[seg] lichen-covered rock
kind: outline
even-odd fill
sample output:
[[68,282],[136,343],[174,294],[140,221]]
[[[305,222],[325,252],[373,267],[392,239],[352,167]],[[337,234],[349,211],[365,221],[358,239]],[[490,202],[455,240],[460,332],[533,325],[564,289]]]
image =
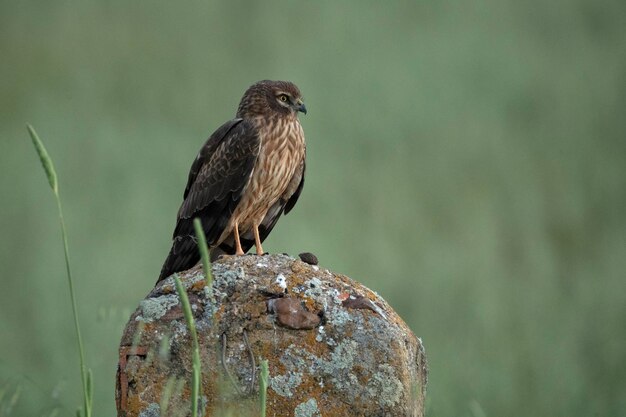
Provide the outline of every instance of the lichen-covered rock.
[[[268,416],[311,417],[344,416],[422,416],[427,376],[426,361],[421,342],[384,300],[375,293],[349,278],[284,255],[259,256],[248,255],[239,257],[224,257],[213,264],[213,285],[207,288],[201,268],[197,267],[180,274],[191,303],[200,342],[202,368],[200,408],[205,416],[258,416],[258,364],[263,358],[269,361],[270,377],[267,401]],[[190,415],[191,341],[172,277],[160,283],[140,304],[127,325],[121,342],[116,394],[118,417]]]

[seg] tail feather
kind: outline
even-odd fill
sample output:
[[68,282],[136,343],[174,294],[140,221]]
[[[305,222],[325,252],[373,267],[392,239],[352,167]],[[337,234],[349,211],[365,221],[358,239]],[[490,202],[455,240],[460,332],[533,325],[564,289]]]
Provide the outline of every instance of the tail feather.
[[[175,273],[187,270],[195,266],[200,260],[200,255],[195,235],[189,234],[183,234],[175,237],[170,251],[162,267],[157,283]],[[235,254],[234,236],[231,233],[218,247],[210,247],[210,257],[212,262],[218,259],[220,255],[231,255]],[[280,209],[272,214],[274,216],[269,216],[259,227],[260,240],[263,242],[275,225],[282,212],[282,206],[276,206]],[[240,237],[240,242],[244,253],[247,253],[255,242],[250,232]],[[183,231],[182,226],[177,226],[177,232]],[[185,233],[195,233],[190,229],[185,229]],[[210,246],[211,240],[207,237]]]
[[196,265],[200,259],[200,256],[195,239],[190,236],[180,236],[175,239],[171,249],[162,267],[157,283],[175,273],[189,269]]
[[[157,283],[177,272],[185,271],[195,266],[199,262],[201,258],[195,237],[188,236],[180,236],[174,239],[171,249],[162,267]],[[211,262],[215,261],[222,255],[233,255],[235,251],[234,245],[224,243],[217,247],[210,248],[210,258]],[[241,242],[245,253],[254,245],[254,241],[250,242]]]

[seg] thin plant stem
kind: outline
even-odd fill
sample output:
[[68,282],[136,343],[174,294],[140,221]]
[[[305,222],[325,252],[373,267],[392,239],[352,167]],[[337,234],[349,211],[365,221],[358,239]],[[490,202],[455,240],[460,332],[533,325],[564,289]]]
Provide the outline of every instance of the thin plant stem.
[[269,376],[269,371],[268,360],[262,360],[260,363],[260,374],[259,381],[260,389],[259,393],[260,407],[260,417],[266,417],[266,407],[267,391]]
[[83,344],[78,315],[77,305],[71,272],[67,236],[65,225],[63,217],[61,203],[58,192],[55,192],[61,227],[65,258],[66,268],[74,321],[75,330],[77,339],[80,359],[80,365],[81,377],[84,394],[84,401],[85,417],[91,417],[92,400],[90,390],[88,386],[88,377],[85,362],[84,346]]
[[177,274],[175,274],[174,279],[177,292],[181,301],[184,315],[192,340],[192,374],[191,407],[192,417],[198,417],[198,401],[200,389],[200,382],[201,368],[198,339],[194,320],[191,308],[186,291],[181,282]]
[[91,385],[91,378],[86,368],[83,343],[80,328],[73,282],[70,265],[68,242],[66,230],[59,193],[58,182],[52,159],[50,158],[44,145],[31,125],[27,125],[28,131],[38,154],[43,168],[47,176],[51,188],[54,194],[57,205],[63,243],[66,269],[76,335],[80,358],[80,369],[83,392],[84,412],[86,417],[91,417],[92,412],[93,388]]
[[194,218],[194,225],[198,248],[201,256],[204,271],[206,279],[206,284],[209,288],[211,286],[213,281],[211,267],[207,242],[201,222],[199,218]]

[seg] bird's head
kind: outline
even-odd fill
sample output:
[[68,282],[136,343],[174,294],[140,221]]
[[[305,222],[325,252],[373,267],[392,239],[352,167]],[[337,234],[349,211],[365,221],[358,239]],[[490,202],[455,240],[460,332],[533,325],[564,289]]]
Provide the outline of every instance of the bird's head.
[[290,116],[295,118],[298,112],[307,113],[300,91],[296,85],[287,81],[276,81],[264,80],[256,83],[249,87],[242,98],[237,113],[237,117],[246,118],[260,116],[270,117],[275,116]]

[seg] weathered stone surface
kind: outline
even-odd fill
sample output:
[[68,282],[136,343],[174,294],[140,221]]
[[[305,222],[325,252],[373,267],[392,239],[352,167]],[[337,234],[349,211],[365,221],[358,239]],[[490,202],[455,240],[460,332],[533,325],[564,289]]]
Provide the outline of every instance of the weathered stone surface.
[[[197,267],[180,274],[192,304],[201,350],[202,372],[202,395],[200,407],[206,416],[258,416],[258,364],[261,359],[269,360],[268,416],[312,417],[317,416],[422,416],[427,376],[426,360],[421,342],[384,300],[375,293],[349,278],[284,255],[256,256],[225,257],[213,264],[214,283],[211,288],[206,286],[201,268]],[[122,338],[116,392],[118,416],[185,416],[190,414],[191,342],[172,277],[160,283],[141,303],[128,322]]]

